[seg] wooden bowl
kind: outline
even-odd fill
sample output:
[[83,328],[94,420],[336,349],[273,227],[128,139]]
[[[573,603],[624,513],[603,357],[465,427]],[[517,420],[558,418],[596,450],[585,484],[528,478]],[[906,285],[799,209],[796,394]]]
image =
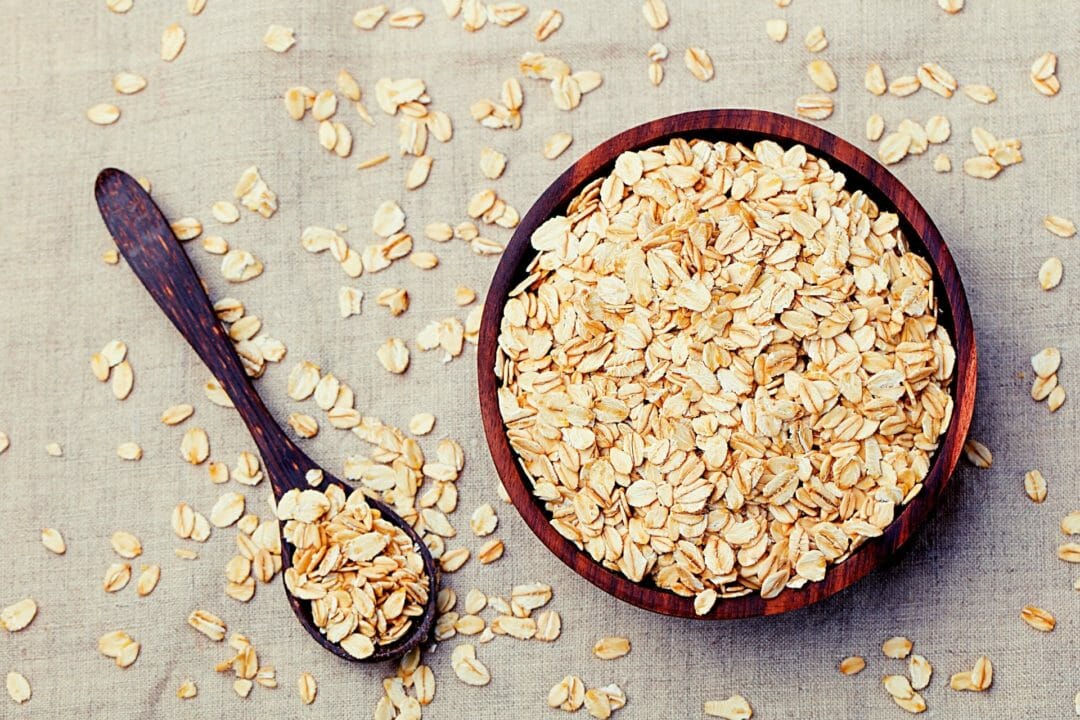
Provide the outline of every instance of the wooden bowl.
[[[820,128],[796,119],[759,110],[732,109],[695,111],[654,120],[614,136],[579,159],[543,193],[524,217],[502,256],[486,298],[478,344],[478,388],[485,433],[496,469],[516,509],[539,539],[577,573],[611,595],[642,608],[673,616],[724,619],[783,613],[820,601],[856,582],[896,552],[928,516],[954,470],[969,428],[975,395],[977,359],[971,318],[964,290],[953,259],[938,229],[913,195],[879,163],[853,145]],[[501,316],[509,291],[525,277],[525,268],[536,254],[529,243],[533,232],[548,218],[563,211],[586,183],[610,171],[621,152],[654,146],[675,137],[747,142],[771,138],[785,146],[800,144],[846,175],[849,190],[861,189],[883,209],[894,209],[911,250],[927,258],[935,270],[940,322],[950,330],[957,356],[951,392],[955,405],[951,423],[934,457],[922,491],[901,511],[880,537],[866,541],[841,564],[830,566],[823,581],[807,583],[802,589],[786,588],[772,599],[762,599],[757,593],[720,601],[704,616],[694,615],[693,600],[660,588],[648,580],[638,583],[601,565],[555,530],[541,501],[535,498],[510,446],[498,406],[495,359]]]

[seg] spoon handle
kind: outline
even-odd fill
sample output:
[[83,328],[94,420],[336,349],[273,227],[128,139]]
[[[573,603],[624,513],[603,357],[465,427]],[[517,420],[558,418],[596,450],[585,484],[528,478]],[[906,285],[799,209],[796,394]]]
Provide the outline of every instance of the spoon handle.
[[230,398],[247,426],[260,452],[277,496],[291,488],[304,486],[304,473],[317,465],[287,437],[273,418],[255,390],[213,309],[205,290],[190,261],[158,206],[133,177],[117,169],[107,168],[98,175],[95,193],[101,216],[130,267],[162,310],[209,368]]

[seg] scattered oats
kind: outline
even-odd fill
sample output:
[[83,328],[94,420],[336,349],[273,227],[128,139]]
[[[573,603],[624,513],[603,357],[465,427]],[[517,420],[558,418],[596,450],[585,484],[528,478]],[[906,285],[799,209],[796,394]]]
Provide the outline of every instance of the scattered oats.
[[198,552],[187,548],[175,548],[174,553],[178,558],[188,560],[194,560],[198,558]]
[[408,427],[410,433],[417,436],[427,435],[433,428],[436,419],[434,415],[430,413],[418,413],[409,420]]
[[1041,503],[1046,499],[1047,493],[1047,487],[1045,479],[1039,470],[1031,470],[1025,474],[1024,481],[1025,491],[1031,500],[1037,503]]
[[660,30],[666,27],[669,22],[669,15],[665,0],[645,0],[642,6],[642,11],[646,21],[653,30]]
[[972,689],[979,691],[985,691],[992,685],[993,675],[993,669],[992,664],[989,658],[985,656],[980,656],[976,662],[971,674],[971,681]]
[[221,407],[232,408],[234,404],[222,387],[216,380],[209,380],[204,385],[204,393],[208,400]]
[[779,43],[785,41],[788,31],[788,25],[785,19],[770,19],[766,21],[766,32],[769,38],[775,42]]
[[168,26],[163,32],[161,40],[160,53],[161,59],[167,62],[173,61],[181,53],[186,41],[186,34],[183,28],[178,24],[175,23]]
[[487,685],[490,681],[490,675],[488,669],[477,659],[475,646],[468,644],[462,644],[454,648],[451,658],[451,665],[458,679],[467,685],[480,686]]
[[160,576],[160,565],[144,565],[137,581],[136,589],[139,596],[147,596],[153,591],[158,583]]
[[1070,220],[1061,216],[1047,215],[1044,219],[1043,223],[1045,228],[1050,232],[1055,235],[1062,238],[1072,238],[1076,233],[1076,225]]
[[888,639],[882,644],[882,652],[887,657],[895,659],[902,659],[907,657],[912,649],[912,642],[907,638],[900,636],[896,636]]
[[99,125],[109,125],[114,123],[120,118],[120,109],[114,105],[106,103],[102,103],[93,106],[87,110],[86,117],[93,123]]
[[828,118],[833,113],[834,105],[832,99],[825,95],[817,94],[806,94],[797,98],[795,107],[797,114],[808,119],[821,120]]
[[250,166],[243,173],[234,190],[234,197],[240,199],[241,203],[245,208],[258,213],[265,218],[271,217],[277,209],[277,196],[267,185],[260,175],[256,166]]
[[353,23],[355,27],[364,30],[370,30],[374,28],[386,14],[389,11],[386,5],[382,4],[370,7],[359,10],[353,17]]
[[1029,78],[1039,93],[1048,96],[1056,95],[1060,89],[1060,83],[1056,75],[1057,55],[1051,52],[1046,52],[1032,63]]
[[46,452],[49,456],[56,457],[63,457],[63,452],[62,448],[57,442],[50,442],[45,447]]
[[443,572],[451,573],[456,571],[462,567],[468,560],[471,553],[467,548],[462,547],[444,552],[439,559],[440,566]]
[[111,248],[102,253],[102,261],[109,265],[118,265],[120,257],[118,252],[115,248]]
[[1068,535],[1076,535],[1080,534],[1080,511],[1073,511],[1067,515],[1061,520],[1060,527],[1063,534]]
[[298,678],[298,690],[302,704],[309,705],[315,701],[317,692],[317,684],[315,679],[309,672],[302,672]]
[[926,151],[929,143],[925,129],[922,126],[910,119],[906,118],[899,123],[897,130],[906,135],[911,139],[907,152],[909,155],[920,155]]
[[268,28],[263,38],[263,41],[267,48],[279,53],[283,53],[290,49],[296,42],[293,29],[279,25],[271,24]]
[[831,66],[827,61],[820,59],[811,60],[807,65],[807,72],[810,79],[817,87],[826,92],[832,92],[836,90],[838,85],[835,74]]
[[189,699],[194,698],[197,694],[197,687],[193,680],[187,679],[179,686],[176,692],[177,699]]
[[253,684],[252,680],[244,678],[238,678],[233,681],[233,689],[238,696],[242,698],[247,698],[253,688]]
[[142,455],[142,449],[136,442],[126,442],[121,444],[117,448],[117,454],[121,459],[131,461],[137,461],[141,459]]
[[138,656],[140,646],[130,635],[123,631],[113,631],[100,637],[98,641],[98,648],[100,653],[105,656],[114,659],[117,666],[122,668],[130,666]]
[[223,484],[229,480],[229,470],[225,463],[219,462],[211,462],[208,466],[208,472],[210,480],[213,484]]
[[1042,632],[1051,632],[1056,627],[1056,620],[1050,612],[1044,609],[1031,605],[1025,605],[1020,612],[1020,616],[1022,620],[1035,629]]
[[549,707],[558,708],[568,712],[575,712],[583,705],[585,698],[585,688],[581,680],[577,676],[567,675],[560,682],[550,689],[547,700]]
[[977,102],[984,104],[989,104],[994,102],[997,98],[996,92],[990,86],[977,84],[965,85],[961,88],[964,94],[969,98]]
[[906,75],[897,78],[888,84],[888,91],[893,95],[899,97],[905,97],[913,94],[919,90],[921,86],[919,78],[915,76]]
[[448,223],[440,222],[435,222],[425,225],[425,236],[430,239],[437,242],[446,242],[450,240],[454,237],[454,230]]
[[107,9],[116,14],[122,14],[131,10],[133,6],[133,0],[105,0],[105,2]]
[[881,142],[878,148],[878,157],[880,161],[886,165],[896,164],[906,156],[911,145],[911,136],[904,132],[897,131],[889,134]]
[[708,53],[703,48],[691,46],[685,51],[684,58],[684,63],[694,77],[700,81],[705,82],[711,80],[714,75],[714,70],[712,61]]
[[934,144],[938,144],[946,142],[950,136],[951,132],[951,126],[947,117],[940,115],[935,115],[928,119],[925,125],[925,134],[928,142]]
[[127,353],[127,346],[123,341],[117,340],[112,340],[102,350],[100,354],[104,357],[110,367],[115,367],[125,360]]
[[332,123],[334,131],[335,140],[333,151],[338,157],[345,158],[351,154],[353,140],[351,132],[343,123],[336,121]]
[[481,173],[488,179],[496,179],[500,177],[504,171],[506,164],[506,156],[500,152],[489,147],[485,147],[481,149],[480,162]]
[[987,469],[991,467],[993,459],[991,452],[987,447],[978,441],[972,438],[968,438],[964,445],[964,450],[965,456],[971,464],[980,469]]
[[425,14],[416,8],[408,7],[393,13],[389,17],[387,21],[392,28],[405,29],[410,29],[418,27],[425,20]]
[[44,547],[55,554],[62,555],[66,552],[66,544],[62,535],[59,531],[53,528],[41,528],[41,541]]
[[884,73],[880,65],[876,63],[871,63],[867,69],[864,78],[864,87],[874,95],[879,96],[883,95],[887,89]]
[[186,6],[190,15],[197,16],[202,12],[206,5],[207,0],[186,0]]
[[399,338],[389,338],[379,347],[376,354],[380,362],[387,371],[397,374],[404,373],[408,366],[409,362],[409,350],[405,345],[404,341]]
[[409,297],[406,289],[396,288],[387,288],[380,292],[376,299],[377,304],[388,308],[393,316],[397,316],[403,313],[408,309],[409,303]]
[[874,113],[869,116],[866,123],[866,136],[869,141],[876,142],[881,138],[885,127],[884,120],[881,115]]
[[110,542],[114,551],[121,557],[127,559],[131,559],[137,557],[142,554],[142,547],[140,542],[137,537],[130,533],[125,531],[116,531],[111,535]]
[[539,22],[534,31],[534,38],[538,41],[544,41],[561,27],[563,20],[563,15],[558,9],[548,9],[541,14]]
[[108,593],[117,592],[127,585],[131,576],[131,566],[127,563],[113,563],[108,566],[103,581],[103,590]]
[[820,52],[828,46],[828,41],[822,26],[819,25],[812,28],[807,34],[804,39],[805,47],[811,52]]
[[131,72],[123,71],[113,76],[113,86],[115,91],[121,94],[128,95],[137,93],[146,87],[147,82],[143,76]]
[[100,382],[104,382],[108,380],[110,372],[110,365],[102,353],[93,353],[90,358],[90,363],[93,374]]
[[630,652],[631,646],[629,639],[623,637],[611,636],[602,638],[595,644],[592,650],[593,654],[598,658],[604,660],[610,660],[622,657],[626,655]]
[[1080,543],[1070,542],[1059,546],[1057,550],[1057,555],[1059,559],[1069,563],[1080,563]]
[[753,714],[752,709],[747,700],[740,695],[734,695],[724,700],[705,701],[704,706],[704,713],[710,716],[723,718],[727,720],[749,720]]
[[225,622],[216,616],[204,610],[194,610],[187,618],[188,624],[212,640],[218,642],[223,641],[227,628]]
[[1047,405],[1050,412],[1054,412],[1060,408],[1066,399],[1066,393],[1064,388],[1060,384],[1052,389],[1047,398]]
[[917,75],[920,85],[945,98],[951,98],[958,86],[954,77],[937,63],[923,63],[917,70]]
[[352,287],[342,286],[338,292],[338,303],[340,316],[343,318],[361,314],[361,307],[364,293],[360,290]]
[[501,558],[504,554],[505,548],[503,541],[497,538],[488,541],[483,544],[478,551],[477,558],[481,565],[485,565],[490,564]]
[[24,703],[31,698],[31,688],[29,682],[21,673],[14,671],[9,671],[6,677],[6,685],[7,691],[12,700],[18,704]]
[[211,207],[211,215],[219,222],[225,224],[231,224],[237,222],[239,218],[239,211],[233,203],[226,200],[221,200],[213,203]]
[[459,286],[455,289],[454,296],[455,304],[461,307],[467,306],[474,302],[476,298],[476,292],[472,288],[465,286]]
[[334,123],[326,120],[319,122],[317,131],[318,141],[321,147],[328,151],[333,151],[338,142],[337,131]]
[[318,432],[318,424],[315,418],[309,415],[297,412],[293,412],[288,416],[287,421],[289,425],[299,437],[309,439],[316,436]]
[[209,441],[207,433],[201,428],[194,427],[187,430],[182,438],[181,447],[181,457],[186,461],[194,465],[200,464],[206,460],[209,455]]
[[198,237],[202,232],[202,227],[201,223],[198,219],[191,217],[183,217],[169,225],[179,241],[187,241]]
[[1060,259],[1056,257],[1051,257],[1046,260],[1039,269],[1038,276],[1040,286],[1044,290],[1050,290],[1056,287],[1060,284],[1063,273],[1063,265]]
[[0,610],[0,624],[7,632],[16,632],[22,630],[30,624],[36,615],[38,610],[36,602],[31,598],[26,598]]
[[950,15],[958,13],[964,8],[964,0],[938,0],[938,4],[940,8]]
[[394,201],[385,201],[379,205],[374,214],[372,224],[373,231],[381,237],[388,238],[402,230],[405,224],[405,215],[399,206]]
[[206,235],[201,242],[203,249],[210,254],[219,255],[224,255],[230,250],[227,242],[222,236]]
[[931,665],[927,659],[921,655],[917,654],[912,654],[909,659],[909,672],[911,679],[911,687],[915,690],[921,690],[927,687],[929,684],[933,670]]
[[980,156],[966,159],[963,164],[963,171],[970,176],[983,179],[990,179],[997,175],[1002,168],[993,158],[984,156]]
[[230,526],[238,520],[243,513],[245,505],[245,498],[241,493],[229,492],[221,495],[211,510],[209,519],[214,526],[221,528]]
[[290,398],[299,401],[306,400],[314,393],[321,379],[320,367],[309,361],[300,361],[289,374],[287,385],[287,391]]
[[573,141],[572,135],[565,132],[559,132],[551,135],[545,140],[542,151],[543,156],[548,160],[552,160],[558,157],[570,146]]
[[411,264],[423,270],[427,270],[432,269],[438,266],[439,262],[438,256],[433,253],[424,251],[417,251],[410,254],[408,258]]
[[854,675],[859,673],[867,666],[864,658],[860,656],[850,656],[843,659],[839,665],[839,672],[846,676]]
[[472,514],[470,521],[470,527],[476,536],[481,537],[489,535],[496,529],[498,522],[498,518],[494,510],[490,504],[485,503],[477,507]]

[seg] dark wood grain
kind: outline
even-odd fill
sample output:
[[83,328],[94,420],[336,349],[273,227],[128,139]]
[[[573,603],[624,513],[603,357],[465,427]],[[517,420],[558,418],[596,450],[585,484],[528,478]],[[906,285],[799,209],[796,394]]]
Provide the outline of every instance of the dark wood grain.
[[[715,620],[783,613],[815,603],[851,585],[892,556],[929,516],[955,468],[970,425],[976,389],[977,352],[969,308],[956,265],[938,229],[913,195],[883,166],[851,144],[822,129],[796,119],[764,111],[729,109],[696,111],[658,119],[623,132],[590,151],[553,182],[524,217],[503,254],[485,301],[478,346],[478,388],[485,433],[496,469],[516,509],[539,539],[574,571],[609,594],[637,606],[668,615]],[[894,209],[901,218],[901,227],[913,251],[926,257],[935,269],[941,323],[951,332],[957,356],[952,392],[955,405],[951,423],[935,455],[922,491],[901,511],[880,537],[866,542],[842,564],[830,567],[823,582],[808,583],[802,590],[787,589],[768,601],[755,594],[717,602],[708,615],[695,616],[691,598],[682,598],[651,583],[636,583],[594,561],[553,528],[541,501],[535,498],[508,442],[497,401],[498,382],[494,370],[499,324],[508,293],[525,275],[525,267],[535,255],[529,237],[547,218],[562,212],[588,181],[610,172],[619,153],[654,146],[676,137],[749,143],[768,138],[787,146],[801,144],[847,176],[847,188],[862,190],[881,207]]]
[[[276,499],[292,488],[307,489],[306,471],[319,467],[282,430],[259,397],[215,312],[192,264],[156,203],[130,175],[109,167],[99,174],[94,192],[103,219],[129,266],[168,318],[198,354],[230,397],[258,447],[266,473]],[[396,658],[428,639],[434,622],[438,575],[431,553],[413,528],[383,502],[371,497],[368,502],[388,520],[408,533],[421,552],[430,582],[429,599],[423,616],[416,619],[410,632],[392,644],[378,646],[367,662]],[[300,623],[324,648],[345,659],[356,660],[338,645],[328,641],[311,620],[310,604],[285,593]],[[350,488],[324,469],[324,485],[335,484],[350,492]],[[291,546],[283,540],[283,570],[291,565]]]

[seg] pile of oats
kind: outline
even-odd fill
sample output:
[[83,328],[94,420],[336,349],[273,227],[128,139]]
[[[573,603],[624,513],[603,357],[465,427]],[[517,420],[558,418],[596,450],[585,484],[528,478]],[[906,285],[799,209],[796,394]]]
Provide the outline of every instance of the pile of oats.
[[372,655],[376,644],[387,645],[406,635],[412,626],[413,619],[421,616],[427,603],[431,579],[427,577],[422,557],[406,532],[382,518],[378,510],[371,508],[362,491],[353,491],[348,497],[339,485],[331,485],[324,490],[291,490],[277,502],[277,518],[284,523],[283,535],[293,547],[292,564],[284,573],[286,588],[297,598],[310,601],[313,620],[330,641],[338,644],[351,655],[361,659]]
[[537,256],[503,308],[495,371],[501,382],[498,399],[510,442],[555,528],[604,566],[684,596],[696,596],[695,610],[706,614],[715,600],[759,591],[766,598],[823,578],[828,564],[841,562],[868,538],[877,537],[919,490],[954,407],[948,388],[956,359],[948,331],[938,324],[933,275],[928,261],[908,250],[895,214],[879,208],[861,192],[845,190],[845,177],[803,149],[764,141],[751,146],[681,140],[618,157],[611,175],[591,182],[570,205],[567,214],[550,218],[531,237]]

